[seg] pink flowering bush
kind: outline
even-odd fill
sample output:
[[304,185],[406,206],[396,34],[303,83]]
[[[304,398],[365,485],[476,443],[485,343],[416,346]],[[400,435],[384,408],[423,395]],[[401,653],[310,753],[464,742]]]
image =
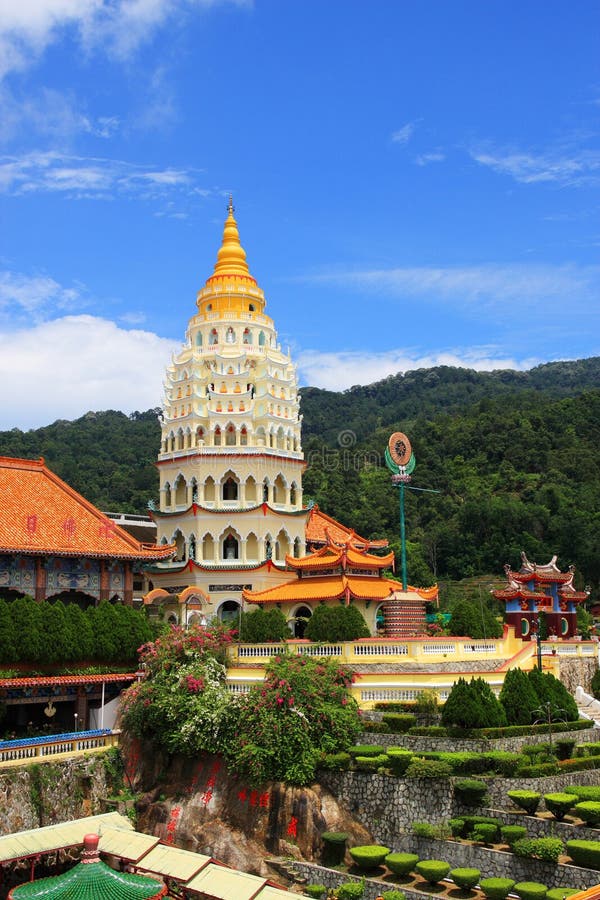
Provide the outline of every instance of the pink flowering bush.
[[313,780],[316,767],[323,753],[333,753],[352,745],[361,730],[357,704],[347,691],[352,682],[352,674],[333,660],[316,660],[310,657],[286,655],[274,658],[268,666],[264,683],[233,701],[226,715],[230,724],[224,749],[231,769],[250,784],[257,785],[267,781],[279,780],[291,784],[306,784]]
[[139,653],[144,675],[143,679],[123,693],[121,699],[121,714],[124,729],[140,739],[148,739],[169,751],[193,755],[200,751],[219,752],[221,745],[221,734],[230,697],[226,687],[225,651],[234,634],[221,628],[191,627],[188,631],[175,627],[155,641],[141,646]]

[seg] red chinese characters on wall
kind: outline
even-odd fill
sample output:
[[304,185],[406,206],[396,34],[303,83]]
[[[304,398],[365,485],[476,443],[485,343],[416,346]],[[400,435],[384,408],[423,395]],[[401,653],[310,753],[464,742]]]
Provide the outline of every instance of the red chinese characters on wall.
[[63,522],[62,528],[64,533],[68,540],[72,540],[74,538],[77,528],[75,520],[71,517],[67,517]]
[[27,531],[29,535],[33,535],[37,532],[38,524],[38,518],[36,514],[31,514],[26,517],[26,521],[25,526]]
[[245,787],[242,790],[238,792],[238,800],[241,804],[248,803],[251,807],[268,808],[270,804],[270,796],[269,792],[260,792],[256,790],[248,791]]
[[210,770],[208,779],[205,785],[204,791],[200,797],[200,802],[205,805],[209,804],[213,796],[213,789],[216,783],[217,775],[221,767],[221,761],[216,760]]
[[176,830],[178,821],[180,817],[182,809],[181,806],[173,806],[170,817],[166,827],[167,833],[166,843],[171,845],[174,844]]
[[287,835],[293,838],[297,838],[297,830],[298,820],[296,817],[292,816],[288,825],[287,830]]

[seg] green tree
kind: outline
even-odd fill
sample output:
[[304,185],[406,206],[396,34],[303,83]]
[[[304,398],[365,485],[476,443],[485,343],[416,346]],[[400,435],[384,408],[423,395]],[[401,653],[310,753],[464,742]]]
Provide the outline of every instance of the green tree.
[[14,623],[15,637],[15,643],[18,660],[30,663],[41,662],[43,656],[41,610],[42,604],[38,604],[30,597],[23,597],[13,601],[10,608]]
[[505,711],[508,725],[524,725],[531,724],[534,712],[539,706],[539,699],[531,682],[524,671],[517,667],[508,670],[505,676],[499,699]]
[[450,634],[457,636],[468,636],[474,639],[498,638],[502,635],[503,627],[490,610],[483,602],[479,603],[461,599],[454,602],[451,607],[451,619],[449,625]]
[[535,668],[528,673],[528,677],[538,697],[538,707],[543,710],[549,706],[554,712],[555,718],[567,721],[577,721],[579,713],[575,700],[560,680],[551,673],[544,673]]
[[506,717],[503,709],[489,685],[481,678],[476,678],[468,682],[461,677],[454,685],[442,712],[442,723],[447,726],[455,726],[466,729],[477,728],[496,727],[506,725]]
[[369,630],[363,617],[357,607],[352,605],[346,606],[339,605],[333,606],[319,605],[315,609],[306,627],[306,637],[314,642],[326,642],[333,643],[341,641],[348,641],[370,636]]
[[69,619],[65,611],[65,606],[61,601],[51,602],[46,601],[40,605],[40,609],[42,645],[42,657],[41,662],[52,664],[61,663],[74,658],[74,636],[71,631]]
[[10,605],[4,600],[0,598],[0,663],[4,664],[16,662],[18,658],[15,642],[15,630]]
[[249,643],[280,641],[290,637],[290,633],[285,616],[279,608],[275,607],[265,610],[262,606],[251,612],[245,612],[241,613],[240,630],[240,640]]

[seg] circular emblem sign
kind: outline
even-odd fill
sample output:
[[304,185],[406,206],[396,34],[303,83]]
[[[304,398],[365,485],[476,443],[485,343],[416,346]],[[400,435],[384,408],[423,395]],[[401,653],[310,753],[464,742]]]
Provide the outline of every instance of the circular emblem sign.
[[400,432],[393,433],[389,439],[388,446],[389,452],[392,459],[398,466],[406,466],[411,458],[412,452],[411,444],[407,436]]

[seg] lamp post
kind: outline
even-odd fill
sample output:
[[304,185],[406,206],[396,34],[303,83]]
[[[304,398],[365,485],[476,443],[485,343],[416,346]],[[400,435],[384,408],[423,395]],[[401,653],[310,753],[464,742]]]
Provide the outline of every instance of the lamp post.
[[75,733],[79,732],[78,731],[78,713],[76,712],[74,713]]
[[534,637],[535,637],[537,646],[537,666],[541,673],[542,670],[542,653],[540,621],[539,616],[531,620],[531,625]]

